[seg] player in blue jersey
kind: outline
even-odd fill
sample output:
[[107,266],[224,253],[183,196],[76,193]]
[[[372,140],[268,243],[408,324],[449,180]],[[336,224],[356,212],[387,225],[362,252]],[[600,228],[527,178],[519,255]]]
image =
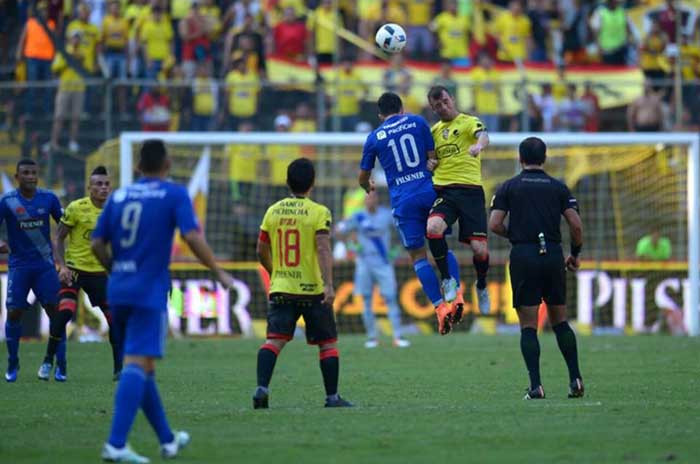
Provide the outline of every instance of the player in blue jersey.
[[402,348],[410,346],[410,342],[401,337],[401,315],[397,295],[397,286],[394,269],[390,255],[390,239],[393,226],[393,217],[390,209],[379,205],[379,199],[376,191],[370,191],[365,198],[365,209],[354,214],[346,220],[339,223],[336,230],[341,234],[355,232],[357,243],[355,251],[356,255],[354,283],[354,294],[362,296],[364,304],[363,320],[367,335],[366,348],[374,348],[378,346],[378,341],[374,313],[372,307],[372,298],[374,286],[378,287],[388,309],[388,317],[392,326],[394,346]]
[[[426,294],[436,308],[439,332],[443,335],[450,332],[453,315],[463,310],[462,306],[454,307],[446,302],[456,301],[461,305],[461,300],[457,300],[457,286],[441,289],[440,283],[427,258],[424,241],[428,215],[436,199],[431,178],[430,164],[434,158],[434,143],[430,128],[424,118],[410,114],[404,114],[402,102],[398,95],[387,91],[378,99],[378,106],[381,125],[368,136],[364,146],[360,168],[359,183],[368,192],[374,189],[371,173],[377,157],[386,175],[394,218],[404,246],[412,259],[415,271]],[[449,251],[448,258],[450,272],[455,282],[459,282],[459,267],[455,256]]]
[[165,181],[170,167],[170,162],[163,142],[159,140],[146,140],[140,150],[139,171],[145,176],[134,184],[115,191],[108,200],[93,233],[92,250],[109,274],[107,296],[112,312],[113,324],[122,332],[124,351],[123,368],[115,394],[114,411],[110,436],[102,451],[102,457],[105,461],[147,463],[148,459],[135,453],[125,442],[137,413],[141,408],[158,436],[161,446],[161,455],[165,458],[174,458],[191,439],[186,432],[172,432],[166,418],[155,381],[155,359],[163,356],[164,344],[167,333],[167,296],[170,286],[169,264],[174,234],[177,228],[197,258],[212,271],[215,278],[229,288],[233,282],[231,277],[217,266],[212,252],[200,231],[187,191],[184,187]]
[[31,289],[51,318],[57,305],[60,285],[54,262],[52,244],[50,234],[50,218],[58,222],[63,214],[59,200],[52,192],[37,188],[38,176],[38,167],[35,161],[25,158],[17,163],[15,177],[18,183],[18,188],[7,193],[0,197],[0,222],[6,222],[8,243],[1,246],[0,251],[6,252],[9,245],[9,269],[6,307],[8,311],[5,327],[6,342],[8,351],[8,366],[5,376],[6,382],[16,382],[19,368],[19,344],[22,333],[21,319],[24,312],[30,306],[27,301],[28,294]]

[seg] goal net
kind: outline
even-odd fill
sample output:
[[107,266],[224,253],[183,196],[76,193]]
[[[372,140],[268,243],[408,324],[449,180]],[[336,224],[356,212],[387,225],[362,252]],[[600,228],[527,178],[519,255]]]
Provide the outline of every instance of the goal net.
[[[678,134],[540,134],[549,147],[546,171],[567,183],[579,201],[584,227],[583,270],[568,276],[568,307],[579,331],[596,333],[664,331],[698,334],[698,136]],[[312,198],[330,207],[336,222],[362,208],[364,195],[357,187],[356,178],[365,134],[305,133],[123,133],[118,141],[108,142],[89,159],[87,171],[103,163],[114,173],[116,186],[133,182],[136,155],[144,138],[164,138],[173,161],[172,179],[187,185],[207,237],[217,255],[238,279],[238,287],[228,293],[217,287],[177,242],[175,247],[174,294],[171,303],[171,322],[176,330],[191,333],[224,333],[263,334],[266,309],[267,277],[256,262],[255,245],[262,216],[270,204],[287,195],[285,180],[287,163],[302,155],[315,161],[318,179]],[[477,320],[476,326],[488,332],[506,330],[517,322],[512,303],[507,265],[509,244],[499,237],[490,237],[491,268],[488,275],[493,314]],[[394,239],[399,298],[403,322],[409,331],[434,331],[434,311],[422,292],[407,256]],[[362,332],[363,301],[353,294],[353,244],[335,241],[336,313],[340,332]],[[517,146],[526,134],[491,134],[492,144],[483,156],[483,175],[487,200],[501,183],[518,172]],[[451,238],[450,245],[460,259],[467,309],[476,315],[471,252]],[[389,332],[385,306],[377,290],[372,303],[381,330]],[[389,204],[386,189],[379,189],[383,204]],[[376,183],[385,185],[381,172],[375,172]]]

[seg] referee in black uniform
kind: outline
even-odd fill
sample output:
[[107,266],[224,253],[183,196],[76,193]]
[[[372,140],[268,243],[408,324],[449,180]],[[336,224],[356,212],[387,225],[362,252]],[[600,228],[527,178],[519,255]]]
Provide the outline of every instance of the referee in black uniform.
[[[566,285],[565,268],[575,272],[579,267],[579,256],[582,246],[582,228],[577,202],[565,184],[549,176],[543,169],[546,158],[546,145],[540,138],[530,137],[521,142],[519,149],[519,157],[523,172],[501,185],[492,201],[489,229],[496,234],[508,238],[512,245],[510,256],[510,270],[513,299],[520,320],[521,334],[520,346],[530,376],[530,387],[524,399],[544,399],[545,395],[540,378],[539,363],[540,349],[537,333],[538,309],[542,300],[546,301],[549,320],[556,336],[558,345],[567,365],[570,379],[569,398],[583,397],[584,389],[579,369],[576,338],[566,319]],[[568,223],[571,237],[571,253],[565,260],[561,244],[560,221],[562,214]],[[505,224],[505,217],[509,215],[509,225]]]

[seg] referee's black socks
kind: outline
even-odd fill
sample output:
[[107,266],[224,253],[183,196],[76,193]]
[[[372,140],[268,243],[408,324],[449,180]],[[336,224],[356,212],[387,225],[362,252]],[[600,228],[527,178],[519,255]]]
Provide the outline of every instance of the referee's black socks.
[[427,235],[430,250],[433,257],[440,272],[442,280],[450,279],[451,275],[450,275],[447,257],[448,253],[448,245],[443,235],[433,235],[429,234]]
[[577,346],[576,336],[566,320],[552,327],[555,334],[559,348],[565,360],[569,372],[570,382],[582,378],[580,373],[578,361]]
[[528,372],[530,380],[530,389],[533,390],[541,385],[539,364],[540,352],[540,347],[537,335],[537,329],[529,327],[521,328],[521,335],[520,344],[521,350]]

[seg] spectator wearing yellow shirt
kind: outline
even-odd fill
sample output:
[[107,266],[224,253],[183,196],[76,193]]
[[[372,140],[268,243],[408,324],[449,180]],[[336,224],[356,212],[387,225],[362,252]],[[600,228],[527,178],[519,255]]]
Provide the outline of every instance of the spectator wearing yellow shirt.
[[[258,144],[232,144],[226,146],[225,151],[226,157],[229,161],[229,177],[231,184],[232,201],[237,202],[245,200],[239,204],[234,212],[239,216],[250,212],[245,209],[246,201],[253,197],[252,195],[255,184],[260,182],[264,175],[261,171],[261,164],[263,150],[263,146]],[[238,127],[238,132],[250,132],[254,131],[255,127],[251,122],[242,122]]]
[[138,31],[138,35],[139,41],[143,48],[146,67],[146,78],[155,80],[163,68],[165,61],[172,57],[174,53],[173,46],[173,39],[174,35],[171,23],[165,16],[161,5],[156,5],[151,8],[151,13],[150,17],[143,21]]
[[303,102],[298,103],[295,109],[293,122],[290,129],[291,132],[302,132],[311,133],[317,131],[317,122],[312,109],[308,103],[301,101]]
[[436,33],[440,46],[440,57],[443,59],[448,59],[452,61],[454,65],[461,66],[468,66],[471,64],[469,56],[469,21],[468,17],[459,15],[457,11],[457,4],[456,0],[449,0],[445,11],[436,16],[430,27]]
[[143,58],[139,52],[138,32],[142,22],[140,18],[146,11],[150,11],[150,5],[148,5],[148,0],[132,0],[125,9],[124,17],[127,21],[129,28],[128,57],[128,71],[132,78],[136,78],[143,77],[144,67]]
[[[302,156],[301,149],[299,145],[279,144],[272,144],[267,146],[265,158],[269,166],[268,172],[270,176],[265,180],[270,184],[275,187],[273,196],[281,198],[287,193],[286,181],[287,175],[287,168],[290,162]],[[287,114],[279,114],[274,121],[275,132],[281,133],[290,132],[292,125],[292,120]]]
[[216,118],[218,98],[218,84],[212,77],[209,63],[202,62],[197,65],[196,75],[192,83],[191,94],[192,92],[192,111],[190,129],[193,131],[207,131],[211,130]]
[[248,123],[255,124],[255,119],[258,109],[258,103],[260,88],[260,79],[257,73],[250,71],[243,60],[238,60],[233,62],[233,69],[226,75],[225,82],[226,86],[225,91],[225,96],[228,125],[229,130],[236,131],[241,124]]
[[457,102],[458,87],[457,83],[452,76],[452,62],[447,59],[441,61],[439,74],[432,82],[431,86],[442,86],[446,88],[450,94],[454,96],[455,102]]
[[410,70],[405,64],[404,59],[404,55],[400,53],[392,55],[389,68],[385,70],[382,81],[387,91],[393,92],[398,88],[399,84],[407,79],[411,79],[412,77]]
[[407,12],[407,34],[410,39],[406,44],[408,53],[415,58],[428,58],[432,56],[435,50],[435,41],[429,26],[433,16],[434,0],[404,0],[404,4]]
[[523,7],[520,0],[510,0],[508,10],[499,15],[493,25],[493,29],[498,41],[498,60],[505,62],[515,62],[520,63],[526,60],[533,46],[531,35],[533,31],[529,17],[523,14]]
[[[63,121],[70,118],[69,143],[69,150],[74,153],[79,152],[79,146],[77,142],[78,131],[85,98],[85,84],[80,72],[84,72],[73,67],[74,63],[85,68],[89,59],[83,44],[82,32],[78,29],[73,29],[68,35],[68,43],[65,50],[70,56],[69,60],[61,53],[57,54],[52,65],[52,71],[59,79],[59,87],[55,102],[55,109],[50,144],[48,148],[57,149],[59,139],[63,126]],[[72,58],[72,63],[68,62]]]
[[423,112],[423,105],[419,99],[412,94],[412,78],[405,78],[399,85],[396,92],[403,103],[403,109],[408,113],[419,115]]
[[[170,5],[170,9],[171,25],[174,31],[179,31],[179,27],[180,21],[186,17],[190,10],[192,5],[192,0],[171,0]],[[182,42],[178,33],[174,34],[174,48],[175,58],[177,62],[180,62],[182,58]]]
[[335,105],[335,114],[337,114],[340,120],[340,129],[345,132],[353,132],[359,121],[360,104],[367,92],[367,87],[363,81],[359,72],[354,69],[352,61],[346,58],[338,71],[336,84],[331,86]]
[[471,73],[470,78],[472,83],[474,112],[484,124],[489,132],[495,132],[499,131],[499,114],[502,100],[499,73],[494,69],[492,59],[487,53],[483,52],[479,55],[478,62],[478,66]]
[[82,41],[81,48],[84,55],[85,69],[91,74],[95,72],[97,56],[101,51],[101,36],[100,29],[89,22],[91,11],[87,3],[81,3],[78,7],[78,14],[77,18],[69,23],[66,30],[66,35],[71,36],[73,32],[78,31]]
[[[111,0],[109,4],[109,14],[103,19],[100,43],[104,54],[105,61],[107,66],[108,78],[115,79],[127,79],[127,55],[129,27],[128,22],[121,14],[121,8],[119,0]],[[126,106],[127,100],[126,87],[122,85],[117,88],[117,105],[121,114],[126,114]]]
[[590,22],[603,63],[611,65],[624,65],[627,63],[629,46],[633,41],[633,36],[630,21],[625,10],[624,6],[619,4],[618,0],[607,0],[605,4],[598,7],[591,17]]
[[668,63],[665,54],[666,48],[669,40],[665,33],[661,29],[658,19],[652,20],[650,29],[647,35],[643,40],[639,50],[640,54],[639,63],[642,70],[646,78],[652,80],[662,79],[667,76]]
[[337,11],[333,11],[332,0],[322,0],[321,5],[309,15],[307,22],[307,28],[311,35],[311,40],[308,41],[310,49],[310,54],[315,55],[318,64],[329,64],[333,62],[336,51],[337,53],[335,31],[336,27],[342,26],[341,19]]

